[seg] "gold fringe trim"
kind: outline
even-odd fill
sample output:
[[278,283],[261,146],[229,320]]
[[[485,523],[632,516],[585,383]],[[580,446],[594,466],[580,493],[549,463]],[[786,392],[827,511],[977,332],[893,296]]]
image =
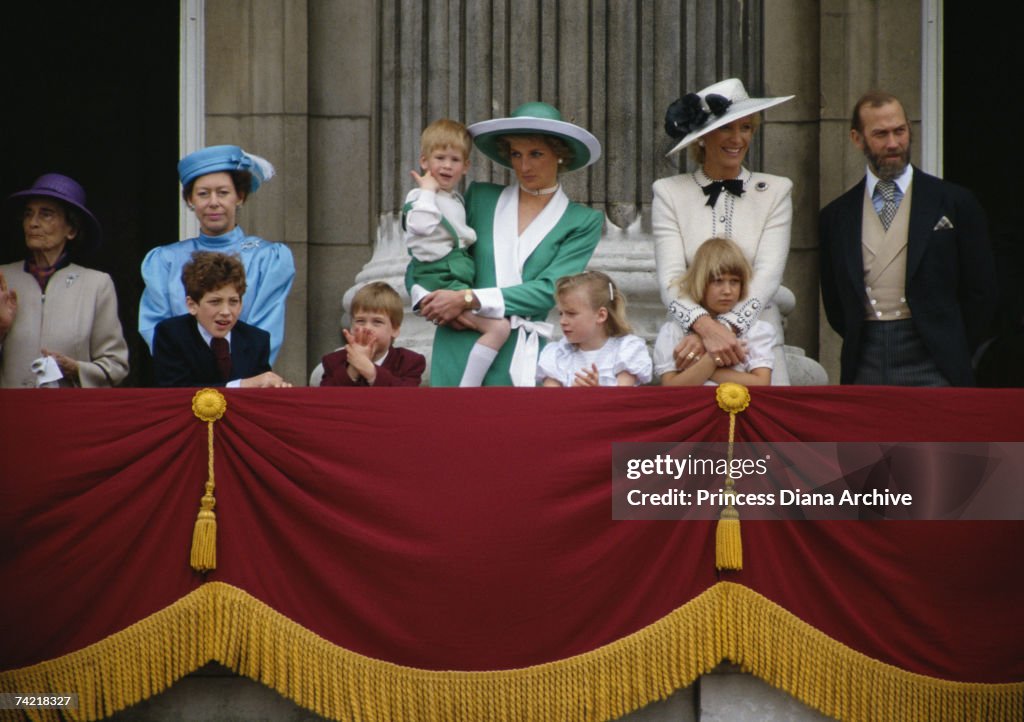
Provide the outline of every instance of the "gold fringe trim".
[[[915,674],[870,658],[834,640],[749,588],[723,581],[642,630],[590,652],[559,661],[521,669],[487,672],[427,671],[375,660],[339,647],[295,623],[242,590],[220,582],[210,582],[149,617],[84,649],[32,666],[0,673],[0,691],[79,693],[79,708],[63,711],[64,719],[97,720],[162,692],[180,678],[213,660],[280,693],[303,707],[330,719],[399,722],[526,720],[533,722],[613,720],[688,685],[726,659],[829,716],[847,720],[970,721],[1024,719],[1024,683],[996,684],[959,683]],[[32,710],[31,719],[61,720],[56,710]],[[0,712],[1,718],[22,719],[20,712]]]

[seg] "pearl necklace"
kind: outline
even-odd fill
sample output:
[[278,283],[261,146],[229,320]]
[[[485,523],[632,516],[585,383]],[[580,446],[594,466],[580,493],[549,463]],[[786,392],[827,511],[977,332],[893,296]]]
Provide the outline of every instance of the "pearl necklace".
[[537,196],[546,195],[550,195],[556,192],[560,188],[560,184],[553,185],[555,186],[542,189],[534,190],[526,188],[520,185],[520,190],[530,195]]

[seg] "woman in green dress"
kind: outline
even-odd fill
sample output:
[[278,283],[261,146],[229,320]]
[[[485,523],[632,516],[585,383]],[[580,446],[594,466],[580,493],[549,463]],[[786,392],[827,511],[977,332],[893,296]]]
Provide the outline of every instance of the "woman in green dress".
[[[514,171],[517,182],[507,186],[476,182],[466,191],[467,221],[476,231],[478,240],[471,248],[476,270],[473,288],[464,291],[438,290],[423,299],[419,313],[438,326],[433,345],[431,368],[431,386],[457,386],[468,364],[482,363],[489,366],[483,386],[534,386],[537,357],[544,338],[550,337],[552,327],[544,321],[554,305],[554,286],[558,278],[583,271],[599,241],[604,223],[604,213],[570,201],[561,188],[558,174],[583,169],[598,160],[602,151],[596,138],[585,129],[563,120],[558,110],[547,103],[533,102],[521,105],[508,117],[479,122],[468,127],[477,148],[492,160]],[[479,358],[491,350],[474,343],[480,334],[475,330],[474,317],[510,318],[513,333],[495,357]]]

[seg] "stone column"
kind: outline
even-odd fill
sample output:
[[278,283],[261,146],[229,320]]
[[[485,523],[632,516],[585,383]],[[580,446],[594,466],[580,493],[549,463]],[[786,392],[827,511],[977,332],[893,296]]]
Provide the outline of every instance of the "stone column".
[[379,148],[375,122],[379,99],[376,78],[378,4],[372,0],[310,0],[308,22],[310,47],[309,118],[310,181],[308,194],[310,231],[309,256],[310,267],[308,316],[309,342],[305,368],[312,369],[326,353],[341,345],[342,295],[370,256],[371,240],[377,235],[378,207],[375,190],[383,167],[378,161]]
[[[765,169],[793,180],[793,223],[790,252],[784,277],[784,285],[794,293],[794,311],[786,317],[786,340],[790,353],[796,353],[795,349],[810,349],[812,353],[818,348],[818,310],[819,302],[817,242],[819,109],[819,14],[815,5],[791,0],[766,0],[764,15],[765,56],[772,62],[765,61],[765,92],[770,95],[795,94],[794,99],[769,111],[769,121],[762,130]],[[804,361],[798,365],[790,357],[791,383],[827,383],[823,369]]]
[[286,241],[294,255],[297,272],[293,288],[288,299],[285,338],[275,369],[293,383],[301,383],[306,374],[307,186],[307,46],[306,3],[300,0],[222,0],[206,3],[206,144],[236,144],[273,162],[278,174],[245,204],[238,221],[247,232],[272,241]]

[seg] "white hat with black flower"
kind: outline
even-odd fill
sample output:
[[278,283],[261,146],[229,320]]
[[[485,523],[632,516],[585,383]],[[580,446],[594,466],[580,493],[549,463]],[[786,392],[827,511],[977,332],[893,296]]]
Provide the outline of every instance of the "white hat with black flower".
[[666,111],[665,129],[669,136],[680,140],[667,155],[673,155],[708,133],[737,119],[752,115],[792,99],[795,95],[761,98],[750,98],[741,81],[735,77],[715,83],[696,93],[689,93],[673,102]]

